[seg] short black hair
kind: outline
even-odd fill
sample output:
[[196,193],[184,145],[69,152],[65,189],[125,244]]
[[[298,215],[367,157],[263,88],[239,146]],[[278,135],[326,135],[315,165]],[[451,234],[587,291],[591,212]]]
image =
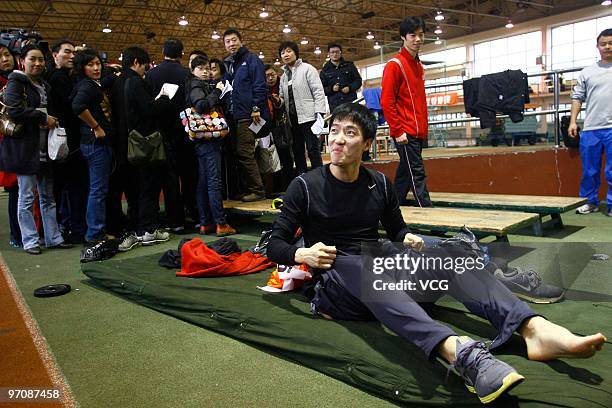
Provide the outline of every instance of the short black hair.
[[122,68],[125,70],[130,69],[135,62],[137,62],[140,64],[146,64],[150,63],[150,57],[146,50],[142,48],[133,46],[135,47],[127,47],[122,53]]
[[612,28],[608,28],[610,29],[605,29],[598,35],[597,39],[597,43],[599,43],[600,38],[604,36],[612,36]]
[[102,63],[102,59],[96,50],[89,48],[85,48],[75,53],[74,60],[73,72],[79,79],[85,76],[84,70],[86,65],[97,57]]
[[19,55],[21,59],[25,59],[25,57],[27,53],[33,50],[37,50],[44,54],[42,50],[37,44],[33,43],[29,43],[25,45],[20,49]]
[[340,44],[336,43],[329,43],[327,49],[328,53],[331,49],[332,48],[339,48],[342,53],[342,46]]
[[76,47],[76,44],[70,40],[68,39],[60,39],[52,44],[51,47],[51,51],[54,52],[59,52],[61,48],[61,46],[65,44],[69,44],[73,46],[74,47]]
[[196,49],[197,50],[193,50],[189,53],[189,57],[190,59],[192,55],[204,56],[204,57],[208,58],[208,55],[204,51]]
[[411,16],[405,18],[400,24],[399,28],[399,32],[401,37],[406,37],[407,34],[415,33],[418,28],[421,28],[425,33],[426,29],[426,24],[422,17],[415,16]]
[[265,64],[264,67],[264,72],[269,70],[272,69],[276,71],[273,65],[271,64]]
[[184,49],[183,44],[181,40],[176,38],[169,38],[164,42],[163,51],[163,56],[174,59],[181,58]]
[[209,66],[209,61],[207,57],[200,55],[199,55],[194,58],[193,59],[190,64],[190,68],[192,71],[197,67],[202,65],[206,65]]
[[18,65],[16,56],[15,55],[12,51],[7,45],[0,43],[0,50],[4,48],[5,49],[6,49],[13,59],[13,70],[16,69],[18,69]]
[[220,59],[216,58],[212,58],[209,62],[212,66],[213,63],[219,66],[221,74],[224,75],[226,72],[226,68],[224,64]]
[[377,130],[377,120],[374,115],[366,106],[356,103],[344,103],[335,108],[332,113],[329,123],[330,129],[335,120],[349,120],[360,127],[363,135],[364,141],[375,139]]
[[285,41],[280,44],[278,50],[279,56],[281,56],[283,50],[284,50],[288,48],[292,49],[293,51],[296,55],[296,59],[299,58],[299,48],[297,44],[297,43],[290,41]]
[[240,39],[238,40],[242,40],[242,38],[240,32],[235,28],[228,28],[223,34],[223,40],[227,36],[234,34]]

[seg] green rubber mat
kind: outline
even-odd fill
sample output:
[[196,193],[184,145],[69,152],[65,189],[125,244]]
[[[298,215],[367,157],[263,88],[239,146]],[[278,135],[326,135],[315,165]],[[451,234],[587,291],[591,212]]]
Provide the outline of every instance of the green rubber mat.
[[[440,362],[429,363],[419,349],[399,338],[376,322],[355,322],[329,321],[312,317],[307,299],[295,294],[268,294],[255,288],[265,284],[270,273],[264,272],[245,276],[204,279],[178,278],[174,271],[159,267],[157,262],[161,254],[126,259],[84,264],[82,270],[94,286],[108,290],[125,299],[241,341],[277,356],[306,366],[400,405],[419,407],[428,406],[479,406],[479,400],[466,389],[459,377],[452,372],[447,376],[448,367]],[[516,336],[506,346],[495,353],[499,358],[515,367],[527,380],[491,406],[541,407],[546,406],[571,407],[612,407],[612,347],[609,343],[594,358],[586,360],[560,360],[544,363],[527,361],[523,340]],[[553,305],[533,305],[537,312],[579,334],[589,334],[599,331],[612,337],[612,303],[604,297],[598,301],[583,301],[569,300]],[[460,304],[450,302],[434,307],[431,316],[455,329],[460,335],[466,334],[476,338],[493,339],[497,333],[488,323],[466,311]],[[308,392],[308,384],[294,384]],[[261,392],[282,392],[282,390],[261,390]]]

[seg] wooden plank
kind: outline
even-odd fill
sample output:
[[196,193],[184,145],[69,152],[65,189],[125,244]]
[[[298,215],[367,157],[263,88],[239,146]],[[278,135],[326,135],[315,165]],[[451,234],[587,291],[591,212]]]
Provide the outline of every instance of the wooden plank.
[[[546,196],[516,195],[488,194],[460,193],[430,192],[430,198],[435,206],[449,207],[476,208],[503,210],[515,210],[527,212],[535,212],[539,214],[559,214],[576,208],[587,202],[586,198],[574,197]],[[408,199],[413,198],[409,192]]]
[[474,232],[492,234],[492,235],[501,236],[507,235],[509,231],[534,224],[540,217],[536,214],[520,212],[450,208],[439,208],[401,207],[402,214],[405,221],[409,226],[417,227],[427,229],[436,229],[446,231],[459,231],[464,225]]
[[272,200],[264,200],[246,203],[241,201],[228,200],[223,202],[224,208],[234,213],[245,214],[273,215],[278,215],[280,211],[271,207]]
[[[540,219],[537,214],[505,211],[457,209],[453,208],[433,208],[401,207],[401,211],[405,221],[409,226],[426,229],[446,231],[459,231],[464,224],[474,232],[503,236],[512,230],[533,224]],[[248,203],[238,201],[225,201],[224,206],[227,210],[235,213],[267,215],[278,215],[280,211],[272,208],[270,199]]]

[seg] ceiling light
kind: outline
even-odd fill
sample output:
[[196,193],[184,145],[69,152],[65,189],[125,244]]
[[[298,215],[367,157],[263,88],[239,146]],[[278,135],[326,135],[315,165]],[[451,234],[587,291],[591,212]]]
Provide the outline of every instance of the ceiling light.
[[514,27],[514,25],[510,19],[508,19],[507,24],[506,22],[505,28],[510,29]]
[[121,53],[119,57],[118,56],[118,61],[122,61],[123,60],[123,56]]
[[291,31],[291,29],[288,24],[285,24],[283,29],[282,32],[285,33],[290,33]]
[[377,42],[376,41],[373,47],[373,48],[377,50],[381,48],[380,44]]
[[601,5],[604,6],[610,6],[612,4],[612,0],[605,0],[603,1],[602,1]]
[[436,12],[436,16],[433,18],[437,21],[441,21],[445,19],[445,18],[442,11],[441,10],[437,10]]
[[211,37],[213,40],[217,40],[220,39],[220,36],[217,31],[213,31],[213,32],[211,36]]
[[281,65],[281,63],[277,57],[274,63],[275,66],[277,66]]
[[188,21],[186,20],[185,16],[181,16],[179,20],[179,25],[184,26],[188,25]]
[[264,18],[268,17],[269,15],[270,14],[266,11],[265,7],[262,7],[260,14],[259,12],[259,17]]
[[309,40],[304,37],[300,42],[301,45],[307,45],[309,42]]
[[371,40],[375,39],[374,38],[374,36],[371,31],[368,31],[367,36],[366,34],[366,39]]
[[438,35],[443,33],[443,31],[441,27],[440,26],[436,26],[435,31],[434,29],[434,33]]
[[258,56],[260,59],[264,59],[265,58],[265,54],[264,56],[263,51],[260,51]]
[[436,37],[436,39],[434,43],[434,44],[438,45],[442,44],[442,40],[438,37]]
[[111,33],[112,31],[112,30],[109,25],[108,23],[107,23],[102,30],[103,33]]
[[317,46],[314,51],[315,54],[317,55],[321,54],[322,51],[321,50],[319,46]]

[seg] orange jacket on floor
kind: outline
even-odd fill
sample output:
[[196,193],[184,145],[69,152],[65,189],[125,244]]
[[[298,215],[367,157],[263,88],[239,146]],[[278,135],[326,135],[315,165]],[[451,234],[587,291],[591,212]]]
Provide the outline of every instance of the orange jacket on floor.
[[258,254],[254,254],[248,251],[241,253],[236,253],[228,255],[221,255],[206,246],[206,245],[200,238],[195,238],[183,245],[181,249],[181,270],[175,274],[178,276],[191,277],[216,277],[248,274],[264,270],[274,265],[265,257]]

